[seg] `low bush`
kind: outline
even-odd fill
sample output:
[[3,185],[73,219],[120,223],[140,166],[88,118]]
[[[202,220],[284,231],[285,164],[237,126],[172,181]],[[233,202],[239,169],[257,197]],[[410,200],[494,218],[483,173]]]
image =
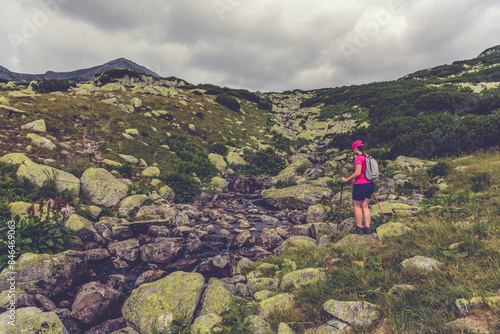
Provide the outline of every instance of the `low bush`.
[[41,93],[48,93],[58,91],[66,91],[71,87],[75,87],[76,83],[64,80],[52,79],[46,79],[33,84],[32,87],[36,92]]
[[472,183],[472,187],[471,188],[474,192],[478,192],[483,191],[487,189],[491,186],[491,177],[492,177],[491,173],[485,172],[478,172],[476,173],[475,173],[469,177]]
[[179,203],[193,202],[199,193],[200,189],[199,183],[190,175],[185,174],[177,172],[171,172],[173,173],[163,174],[160,177],[163,182],[167,185],[173,189],[175,193],[175,201]]
[[228,149],[226,145],[222,143],[218,142],[217,143],[213,143],[210,147],[210,149],[209,149],[211,153],[215,153],[220,155],[222,156],[226,156],[228,153]]
[[264,151],[259,151],[244,156],[245,161],[249,163],[246,165],[237,165],[233,167],[235,171],[245,175],[265,175],[263,174],[274,176],[276,175],[286,167],[286,161],[282,158],[277,155],[272,148],[269,148]]
[[226,93],[218,94],[215,101],[220,104],[236,112],[238,112],[239,111],[241,107],[239,103],[235,98],[230,95]]

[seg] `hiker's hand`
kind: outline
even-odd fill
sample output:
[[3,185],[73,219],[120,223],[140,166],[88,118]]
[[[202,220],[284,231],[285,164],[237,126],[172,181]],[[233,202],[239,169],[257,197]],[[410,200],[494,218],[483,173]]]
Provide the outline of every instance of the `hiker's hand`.
[[348,178],[342,177],[341,180],[342,183],[348,182],[347,179]]

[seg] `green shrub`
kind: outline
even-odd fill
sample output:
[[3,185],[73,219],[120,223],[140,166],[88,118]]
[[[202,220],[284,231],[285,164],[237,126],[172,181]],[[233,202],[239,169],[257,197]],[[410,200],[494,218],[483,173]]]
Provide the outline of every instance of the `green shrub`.
[[46,79],[33,84],[32,87],[36,92],[41,93],[48,93],[58,91],[66,91],[71,87],[75,87],[76,83],[68,81],[55,79]]
[[[42,218],[35,215],[21,218],[18,214],[12,221],[5,219],[0,221],[0,271],[14,258],[9,257],[9,250],[15,249],[15,255],[16,257],[26,253],[55,254],[70,249],[71,245],[68,235],[70,231],[63,227],[63,223],[60,214],[56,213],[53,219]],[[15,229],[11,228],[14,223],[9,222],[15,222]],[[14,230],[14,235],[8,232]]]
[[175,201],[179,203],[192,202],[194,201],[199,192],[199,184],[192,176],[177,172],[174,172],[163,175],[163,173],[160,177],[164,183],[173,189],[175,193]]
[[289,180],[287,181],[283,180],[279,180],[275,185],[276,188],[279,189],[287,188],[290,187],[295,186],[298,184],[293,180]]
[[213,176],[217,173],[217,169],[208,157],[201,146],[191,142],[184,137],[175,135],[168,138],[166,143],[177,155],[182,161],[177,164],[177,172],[183,174],[189,174],[194,173],[199,177],[203,179]]
[[444,177],[450,174],[449,164],[444,162],[438,162],[438,163],[434,165],[427,170],[427,174],[432,178],[439,177]]
[[304,206],[298,199],[291,197],[290,197],[283,199],[283,200],[280,204],[280,206],[284,209],[297,210],[301,210],[305,207]]
[[258,151],[254,153],[250,154],[244,156],[245,161],[248,162],[248,165],[240,165],[234,166],[234,171],[247,175],[268,175],[275,176],[286,167],[286,161],[282,158],[277,155],[270,147],[264,151]]
[[303,175],[309,168],[310,167],[306,164],[302,164],[300,165],[295,168],[295,172],[300,175]]
[[472,183],[472,189],[474,192],[478,192],[483,191],[487,189],[491,186],[491,177],[492,177],[491,173],[485,172],[479,172],[475,173],[469,177]]
[[210,152],[218,154],[222,156],[226,156],[227,155],[229,150],[225,144],[219,142],[217,143],[213,143],[210,147]]
[[239,111],[241,107],[239,103],[235,98],[230,95],[226,93],[218,94],[215,101],[220,104],[230,109],[231,110],[238,112]]

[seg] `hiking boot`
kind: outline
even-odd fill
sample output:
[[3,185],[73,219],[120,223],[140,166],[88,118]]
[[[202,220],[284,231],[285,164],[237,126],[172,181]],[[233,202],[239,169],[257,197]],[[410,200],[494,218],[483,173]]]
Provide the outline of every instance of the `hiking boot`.
[[356,226],[353,231],[352,229],[350,233],[353,234],[357,234],[362,235],[363,233],[363,229],[357,226]]
[[366,235],[367,235],[371,234],[371,230],[370,228],[365,226],[365,227],[362,228],[362,233]]

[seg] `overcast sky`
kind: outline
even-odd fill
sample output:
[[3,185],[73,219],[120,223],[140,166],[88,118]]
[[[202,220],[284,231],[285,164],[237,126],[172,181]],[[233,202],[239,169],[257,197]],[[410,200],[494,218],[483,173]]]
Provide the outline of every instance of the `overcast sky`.
[[149,68],[162,76],[176,76],[194,84],[207,83],[267,92],[294,89],[314,89],[397,79],[414,71],[475,57],[484,49],[500,44],[500,1],[496,0],[301,0],[36,0],[0,0],[0,65],[14,72],[37,74],[49,71],[69,71],[96,66],[117,58],[124,57]]

